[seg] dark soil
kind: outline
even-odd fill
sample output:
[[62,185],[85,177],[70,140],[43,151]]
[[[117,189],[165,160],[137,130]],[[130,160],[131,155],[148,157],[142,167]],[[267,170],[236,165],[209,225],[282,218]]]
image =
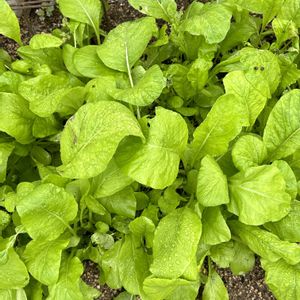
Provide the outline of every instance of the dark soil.
[[[255,268],[247,274],[242,276],[234,276],[229,269],[218,269],[218,272],[222,278],[228,290],[230,300],[275,300],[275,298],[269,290],[264,282],[264,272],[260,266],[258,258]],[[54,12],[52,17],[46,17],[43,21],[33,10],[26,12],[20,19],[20,23],[23,43],[27,45],[32,35],[42,32],[50,32],[55,28],[60,26],[62,19],[57,9]],[[125,21],[132,20],[142,15],[130,7],[127,0],[109,0],[109,7],[103,20],[102,28],[107,31],[119,24]],[[98,300],[111,300],[119,294],[122,290],[111,290],[107,285],[101,286],[99,280],[99,270],[96,264],[86,260],[85,264],[85,271],[82,277],[85,282],[101,291],[102,294]],[[17,57],[16,52],[17,44],[11,40],[7,39],[0,35],[0,48],[2,47],[10,53],[15,58]],[[188,5],[191,0],[177,0],[178,8],[182,9]],[[209,2],[209,0],[203,0],[199,2]],[[201,299],[201,294],[198,298]]]

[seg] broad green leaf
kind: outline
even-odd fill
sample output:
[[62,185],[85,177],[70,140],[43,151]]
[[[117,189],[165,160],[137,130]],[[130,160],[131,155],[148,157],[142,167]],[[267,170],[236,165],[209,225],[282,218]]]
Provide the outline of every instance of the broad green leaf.
[[230,263],[230,268],[233,274],[236,275],[241,275],[250,272],[253,268],[255,264],[255,256],[253,252],[245,245],[235,240],[234,245],[234,251],[235,251],[233,260]]
[[210,245],[215,245],[231,240],[231,235],[230,230],[227,225],[225,220],[219,207],[209,207],[205,208],[202,214],[202,234],[201,239],[203,243]]
[[151,39],[153,34],[157,31],[154,17],[147,17],[123,23],[119,25],[114,29],[109,32],[103,44],[98,49],[97,53],[105,65],[115,70],[123,72],[128,72],[142,55]]
[[121,172],[120,168],[117,165],[114,159],[112,159],[103,173],[92,179],[92,185],[94,188],[94,194],[95,198],[99,198],[103,197],[110,196],[122,190],[133,182],[133,179],[129,178],[128,176]]
[[291,22],[295,22],[296,25],[299,29],[300,25],[300,4],[298,0],[285,0],[283,5],[282,5],[281,9],[278,14],[278,18],[290,21]]
[[69,80],[67,77],[49,74],[50,75],[43,75],[36,77],[30,79],[21,83],[19,87],[19,91],[20,95],[26,99],[29,103],[30,110],[36,114],[41,117],[47,117],[55,112],[60,102],[63,98],[65,94],[71,87]]
[[231,262],[233,261],[235,253],[233,241],[230,241],[211,246],[209,250],[211,259],[220,267],[223,268],[227,268],[229,267]]
[[213,64],[210,60],[201,58],[198,58],[192,63],[188,72],[187,75],[188,80],[190,81],[192,86],[197,92],[202,90],[206,84],[208,80],[209,76],[209,71],[213,65]]
[[201,162],[201,166],[199,170],[197,182],[197,198],[201,205],[206,206],[217,206],[221,204],[229,203],[227,180],[226,176],[223,173],[219,165],[211,156],[208,155],[203,158]]
[[196,254],[196,252],[202,229],[202,226],[198,215],[189,208],[182,208],[176,210],[163,218],[160,222],[155,232],[153,244],[153,262],[150,268],[150,270],[155,276],[165,278],[174,279],[181,276],[194,258]]
[[155,226],[152,220],[144,216],[142,216],[135,218],[131,223],[130,221],[129,227],[130,231],[136,236],[140,238],[145,238],[147,248],[152,248],[153,244],[153,240],[154,236]]
[[156,107],[156,117],[149,121],[150,125],[149,135],[145,144],[135,140],[130,140],[118,150],[116,157],[116,162],[125,174],[142,184],[157,189],[162,189],[172,184],[176,178],[178,173],[180,158],[186,146],[188,137],[188,132],[186,124],[183,118],[178,114],[169,110],[160,107]]
[[246,73],[242,71],[234,71],[227,74],[223,81],[224,82],[225,90],[227,94],[231,94],[237,96],[244,105],[244,110],[248,117],[249,125],[252,126],[263,109],[266,103],[268,98],[270,98],[270,93],[267,81],[265,81],[263,77],[252,73],[253,72]]
[[54,115],[49,115],[51,116],[43,118],[36,116],[33,123],[32,129],[32,133],[34,137],[39,138],[43,138],[56,134],[61,130],[61,126],[57,119],[56,119]]
[[28,243],[24,252],[22,256],[31,275],[40,282],[46,285],[51,285],[56,283],[59,277],[59,273],[61,260],[61,254],[63,249],[67,247],[69,241],[60,239],[60,240],[47,241],[41,240],[34,240]]
[[120,266],[119,260],[119,256],[122,244],[122,240],[118,240],[120,241],[115,242],[113,246],[108,250],[105,252],[101,258],[101,268],[103,272],[103,277],[105,278],[105,282],[107,283],[109,287],[116,289],[122,287],[122,284],[120,280],[119,268]]
[[102,293],[94,287],[93,287],[82,280],[80,280],[79,285],[80,285],[80,289],[84,299],[89,300],[93,300],[99,298]]
[[300,117],[299,113],[300,107],[300,89],[295,89],[283,95],[280,99],[275,105],[269,116],[266,126],[264,131],[263,140],[268,151],[268,160],[271,161],[283,158],[294,153],[300,146]]
[[246,9],[253,13],[253,12],[263,14],[263,27],[273,19],[277,14],[282,6],[283,5],[285,5],[284,0],[232,0],[230,1],[229,1]]
[[115,99],[129,103],[133,105],[142,106],[146,106],[152,104],[160,95],[166,84],[166,81],[161,70],[158,65],[154,65],[144,73],[142,78],[137,81],[132,88],[128,88],[123,90],[117,88],[112,95]]
[[0,109],[1,113],[0,124],[0,130],[10,135],[15,138],[18,142],[23,144],[27,144],[33,141],[32,130],[32,126],[34,118],[33,113],[29,110],[27,101],[21,97],[17,95],[9,93],[0,93]]
[[19,23],[17,18],[15,14],[11,8],[6,0],[0,0],[0,9],[1,13],[0,26],[0,34],[1,34],[10,38],[14,40],[20,45],[22,44],[21,40]]
[[84,201],[88,209],[92,212],[99,215],[103,215],[103,216],[107,214],[107,210],[106,209],[100,202],[90,195],[86,195],[81,198],[81,200],[82,202],[84,198]]
[[35,34],[31,39],[29,43],[30,47],[33,49],[41,49],[46,48],[59,47],[63,44],[63,40],[51,34],[47,33],[42,33],[40,34]]
[[7,163],[8,159],[12,152],[15,146],[14,143],[0,143],[0,183],[2,183],[5,181],[6,177]]
[[285,57],[281,56],[280,59],[280,66],[281,70],[282,78],[280,85],[280,89],[283,90],[284,90],[288,87],[293,84],[298,80],[300,79],[300,70],[296,64],[292,63],[287,59]]
[[211,299],[218,300],[228,300],[229,298],[227,290],[221,278],[215,270],[212,270],[209,275],[203,291],[202,298],[204,300],[213,300]]
[[97,39],[99,39],[99,33],[100,19],[102,15],[102,7],[100,1],[96,0],[58,0],[59,8],[61,12],[64,16],[77,21],[90,25],[93,29],[96,35]]
[[276,43],[277,47],[281,47],[282,44],[286,41],[293,38],[299,38],[298,35],[298,29],[296,25],[293,21],[289,20],[279,19],[281,18],[275,18],[272,23],[272,27],[275,35],[276,37]]
[[17,211],[20,216],[22,224],[24,225],[29,235],[34,239],[53,240],[60,236],[69,225],[67,224],[76,217],[77,211],[77,203],[73,197],[63,189],[52,184],[41,184],[35,188],[25,196],[22,196],[17,205]]
[[140,244],[139,240],[129,234],[125,236],[125,240],[120,250],[119,255],[119,265],[118,265],[120,277],[123,286],[129,293],[139,295],[142,291],[142,285],[144,280],[149,274],[149,268],[148,255]]
[[265,280],[268,286],[274,295],[278,300],[292,300],[299,299],[300,291],[300,264],[295,265],[293,266],[287,263],[282,259],[275,262],[268,261],[268,259],[262,259],[261,262],[262,266],[266,273]]
[[267,151],[264,144],[259,136],[251,134],[247,134],[239,138],[235,143],[232,149],[232,159],[236,167],[241,171],[245,171],[251,167],[255,167],[261,165],[267,156]]
[[7,260],[4,262],[1,261],[0,266],[0,292],[1,290],[2,289],[19,289],[26,286],[29,282],[29,276],[25,265],[19,257],[13,248],[9,248],[7,251]]
[[243,103],[234,95],[224,95],[219,98],[213,106],[205,119],[193,133],[194,139],[191,145],[192,149],[194,163],[199,162],[201,158],[208,154],[212,156],[218,156],[224,154],[228,149],[229,142],[237,136],[241,130],[243,126],[248,125],[247,119],[248,117],[245,113]]
[[218,43],[222,41],[225,37],[230,27],[231,13],[223,5],[219,4],[206,4],[194,15],[186,19],[181,26],[183,31],[186,31],[193,35],[203,35],[209,44]]
[[102,62],[97,54],[97,50],[99,46],[91,45],[87,46],[85,46],[76,50],[73,55],[73,63],[74,67],[81,75],[82,76],[90,78],[95,78],[99,76],[113,76],[117,73],[115,71],[110,69],[106,66]]
[[20,74],[10,71],[5,71],[0,77],[0,92],[15,93],[16,93],[18,92],[18,88],[20,83],[25,80],[24,76]]
[[[0,292],[0,299],[3,300],[25,300],[29,299],[27,297],[24,289],[1,289]],[[40,300],[38,299],[31,299],[34,300]]]
[[288,263],[294,265],[300,263],[300,246],[295,243],[291,243],[286,241],[281,240],[274,234],[255,226],[245,225],[237,221],[231,221],[229,223],[232,233],[238,235],[242,242],[246,244],[251,250],[261,257],[270,261],[275,262],[282,258]]
[[292,200],[296,198],[297,194],[297,180],[293,171],[287,162],[282,160],[277,160],[272,163],[272,165],[276,166],[280,171],[285,181],[286,185],[286,192],[290,195]]
[[192,300],[196,299],[198,292],[199,287],[199,283],[195,281],[190,281],[180,278],[174,279],[158,278],[150,276],[144,280],[143,287],[144,292],[146,296],[145,299],[156,300],[179,300],[183,299],[188,300]]
[[82,106],[74,116],[69,119],[62,133],[61,142],[61,157],[63,165],[58,168],[59,172],[65,177],[72,178],[87,178],[95,176],[104,171],[115,152],[120,141],[125,137],[131,135],[143,137],[141,130],[137,121],[129,109],[119,103],[102,101],[95,103],[89,103]]
[[[270,51],[266,50],[259,50],[254,48],[246,47],[239,51],[237,55],[240,55],[240,60],[243,65],[243,69],[245,70],[245,67],[251,78],[256,76],[260,77],[259,78],[263,77],[268,84],[271,95],[275,92],[279,84],[281,79],[281,75],[278,57]],[[261,89],[263,90],[263,88],[260,84]],[[267,88],[264,89],[267,91]]]
[[269,223],[264,224],[264,228],[265,227],[272,232],[277,235],[280,239],[289,241],[290,242],[299,242],[300,240],[300,233],[299,229],[300,223],[300,202],[296,200],[294,200],[291,206],[291,210],[287,216],[277,222]]
[[168,68],[167,72],[167,76],[168,80],[172,83],[172,86],[177,94],[184,99],[188,99],[192,97],[196,94],[196,90],[193,87],[191,82],[189,81],[188,76],[190,69],[186,66],[178,64],[171,64]]
[[84,300],[83,294],[81,293],[80,286],[80,277],[83,272],[83,268],[82,264],[79,259],[75,256],[76,257],[70,258],[63,257],[62,264],[61,263],[59,278],[58,282],[53,285],[49,286],[49,293],[48,300],[56,300],[60,299],[69,300]]
[[17,52],[20,57],[27,60],[43,65],[47,65],[54,72],[58,71],[65,70],[65,67],[63,61],[62,54],[62,50],[59,48],[33,49],[29,46],[23,46],[19,48],[18,48]]
[[74,54],[80,49],[73,47],[73,46],[69,44],[65,44],[63,47],[62,54],[64,64],[69,72],[74,75],[78,77],[80,77],[82,76],[75,67],[73,60],[74,58]]
[[250,225],[261,225],[267,222],[272,222],[280,220],[288,214],[291,204],[291,196],[285,191],[286,187],[284,178],[278,168],[267,165],[266,166],[252,167],[235,175],[229,179],[229,188],[231,201],[228,205],[228,210],[233,213],[239,216],[239,219],[242,223]]
[[135,217],[136,207],[136,200],[132,188],[128,187],[118,192],[117,193],[110,196],[99,198],[98,201],[111,213],[117,214],[126,217],[130,218],[134,218]]
[[134,8],[147,15],[154,17],[158,19],[162,19],[170,23],[173,21],[177,11],[177,6],[176,1],[172,0],[129,0],[129,4],[134,7]]

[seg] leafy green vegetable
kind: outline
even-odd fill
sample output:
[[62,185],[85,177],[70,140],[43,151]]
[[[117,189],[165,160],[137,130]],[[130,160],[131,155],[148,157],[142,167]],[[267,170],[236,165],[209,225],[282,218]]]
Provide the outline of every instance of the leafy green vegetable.
[[[58,5],[64,17],[61,28],[33,36],[27,45],[20,46],[12,59],[4,49],[0,51],[0,299],[51,299],[93,300],[101,293],[83,282],[84,261],[90,260],[100,268],[99,284],[124,291],[115,299],[175,300],[214,299],[228,299],[228,293],[217,268],[230,268],[234,275],[244,274],[252,270],[259,255],[266,274],[266,283],[277,299],[299,299],[300,227],[300,80],[299,21],[300,5],[298,0],[252,0],[194,1],[179,10],[175,0],[129,0],[131,6],[147,16],[120,24],[106,33],[100,26],[107,3],[97,0],[57,0]],[[0,33],[21,44],[19,23],[6,1],[0,0]],[[111,20],[105,20],[106,29]]]

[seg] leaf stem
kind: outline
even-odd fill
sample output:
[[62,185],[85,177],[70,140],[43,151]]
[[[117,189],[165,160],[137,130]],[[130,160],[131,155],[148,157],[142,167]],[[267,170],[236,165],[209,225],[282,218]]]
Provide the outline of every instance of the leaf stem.
[[125,55],[126,61],[127,71],[131,87],[132,89],[134,86],[133,81],[131,73],[130,64],[129,66],[129,62],[128,51],[127,44],[125,41]]

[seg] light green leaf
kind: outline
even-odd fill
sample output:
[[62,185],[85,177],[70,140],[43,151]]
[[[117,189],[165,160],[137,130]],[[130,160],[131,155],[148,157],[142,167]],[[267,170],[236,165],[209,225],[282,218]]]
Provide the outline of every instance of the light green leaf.
[[81,293],[80,286],[80,277],[83,272],[83,268],[82,264],[79,259],[75,256],[76,257],[70,258],[63,257],[60,272],[59,278],[58,282],[53,285],[49,286],[49,296],[46,300],[56,300],[60,299],[69,300],[84,300],[83,294]]
[[261,165],[267,156],[267,151],[265,146],[260,137],[256,135],[252,134],[248,134],[239,138],[235,143],[232,149],[232,157],[235,167],[241,171],[245,171],[249,168]]
[[86,195],[81,198],[81,202],[83,199],[88,209],[92,212],[99,215],[103,215],[103,216],[107,214],[107,210],[106,209],[100,202],[90,195]]
[[176,16],[177,10],[177,5],[175,1],[173,0],[129,0],[129,4],[136,9],[145,14],[154,17],[158,19],[162,19],[170,23],[173,21],[175,16]]
[[202,214],[202,234],[201,239],[203,243],[210,245],[215,245],[231,240],[231,235],[230,231],[222,214],[220,207],[209,207],[205,208]]
[[133,105],[141,106],[145,106],[149,105],[159,97],[166,84],[166,81],[161,70],[158,65],[154,65],[144,73],[142,78],[137,81],[132,88],[128,88],[123,90],[119,89],[115,90],[112,95],[115,99],[123,101],[129,103]]
[[0,266],[0,292],[1,290],[2,289],[19,289],[26,286],[29,282],[29,276],[25,265],[16,253],[14,249],[10,247],[7,251],[7,259],[5,262],[1,261]]
[[[24,289],[4,289],[6,290],[1,289],[0,292],[0,299],[3,300],[25,300],[29,299],[27,297]],[[39,299],[31,299],[34,300],[41,300]]]
[[116,289],[122,287],[122,283],[120,282],[119,267],[120,267],[119,258],[120,250],[122,245],[122,241],[118,239],[110,249],[105,252],[101,258],[101,266],[103,273],[103,277],[105,278],[105,282],[107,283],[109,287]]
[[271,161],[283,158],[294,153],[300,146],[300,117],[299,113],[300,109],[300,89],[295,89],[283,95],[280,99],[275,105],[269,116],[264,132],[263,139],[264,142],[268,151],[268,159]]
[[209,249],[211,259],[220,267],[223,268],[228,268],[231,262],[233,261],[235,253],[233,241],[230,241],[211,246],[210,251]]
[[285,181],[286,185],[286,192],[290,195],[292,200],[296,198],[297,194],[297,180],[293,171],[287,162],[282,160],[277,160],[272,163],[272,165],[276,166],[280,171]]
[[52,184],[41,184],[28,193],[24,196],[22,196],[17,205],[17,210],[20,216],[22,224],[24,225],[29,235],[34,239],[53,240],[60,236],[69,225],[67,224],[76,217],[77,211],[77,203],[73,197],[63,189]]
[[74,67],[81,75],[82,76],[90,78],[95,78],[99,76],[113,76],[117,73],[115,71],[110,69],[102,62],[97,54],[97,50],[99,46],[91,45],[87,46],[85,46],[76,50],[73,55],[73,61]]
[[209,75],[209,71],[213,65],[213,63],[207,59],[199,58],[192,63],[188,72],[187,75],[188,80],[190,81],[193,88],[198,92],[202,90],[206,84],[208,80]]
[[48,117],[43,118],[36,116],[33,123],[32,129],[32,133],[34,137],[39,138],[43,138],[56,134],[60,131],[61,127],[60,123],[58,121],[53,114]]
[[153,262],[149,270],[157,277],[173,279],[180,277],[184,272],[196,255],[197,248],[201,233],[202,227],[200,220],[197,214],[188,208],[182,208],[176,210],[163,218],[161,220],[155,232],[153,244]]
[[102,7],[100,1],[96,0],[59,0],[59,8],[61,12],[64,16],[77,21],[90,25],[93,29],[96,35],[97,39],[100,39],[99,34],[100,19],[102,15]]
[[160,107],[156,107],[156,117],[149,121],[150,128],[146,143],[142,144],[140,141],[130,140],[124,145],[120,147],[115,158],[117,163],[123,172],[140,183],[156,189],[162,189],[172,184],[176,178],[178,173],[180,158],[186,146],[188,137],[188,132],[186,124],[183,118],[178,114],[169,110]]
[[241,275],[250,272],[253,268],[255,264],[255,256],[253,252],[245,245],[239,242],[235,241],[234,242],[234,251],[235,251],[233,259],[230,263],[230,268],[233,274],[236,275]]
[[19,23],[17,18],[15,14],[11,8],[6,0],[0,0],[0,9],[1,13],[0,26],[0,34],[2,34],[14,40],[20,45],[22,44],[21,40]]
[[56,111],[58,105],[63,98],[65,94],[71,87],[69,80],[67,77],[49,74],[50,75],[43,75],[36,77],[30,79],[21,83],[19,87],[19,94],[26,99],[29,103],[30,110],[36,114],[41,117],[47,117]]
[[186,19],[182,24],[182,30],[188,32],[193,35],[203,35],[208,43],[212,44],[221,42],[225,37],[230,27],[231,13],[223,5],[219,4],[206,4],[194,15]]
[[0,131],[5,132],[15,138],[19,142],[23,144],[27,144],[33,141],[32,130],[32,126],[34,118],[33,113],[29,110],[27,101],[21,97],[17,95],[9,93],[0,93],[0,109],[1,113],[0,124]]
[[122,190],[133,182],[133,179],[129,178],[128,176],[121,172],[120,168],[117,165],[114,159],[112,159],[103,173],[92,179],[92,185],[94,188],[94,194],[95,198],[99,198],[103,197],[110,196]]
[[185,99],[188,99],[192,97],[196,94],[196,90],[193,87],[191,82],[189,81],[188,76],[190,69],[186,66],[178,64],[171,64],[168,68],[167,72],[166,74],[169,81],[171,81],[172,85],[172,86],[177,94],[181,97]]
[[252,126],[260,113],[263,109],[266,103],[268,98],[270,98],[270,93],[267,81],[265,81],[263,77],[252,73],[253,72],[246,73],[242,71],[234,71],[227,74],[223,80],[225,88],[226,94],[232,94],[238,97],[244,106],[245,113],[247,114],[250,126]]
[[12,152],[15,146],[14,143],[0,143],[0,183],[2,183],[5,181],[6,177],[7,163],[8,159]]
[[223,173],[219,165],[211,156],[208,155],[203,158],[201,162],[201,166],[199,170],[197,182],[197,198],[201,205],[206,206],[217,206],[221,204],[229,203],[227,180],[226,176]]
[[283,260],[282,259],[275,262],[268,261],[267,259],[262,259],[261,262],[262,266],[266,273],[265,280],[268,286],[274,295],[278,300],[292,300],[299,299],[300,293],[300,264],[294,265],[295,266],[290,265]]
[[288,215],[279,221],[277,222],[264,224],[264,228],[265,227],[272,232],[277,235],[280,239],[289,241],[290,242],[299,242],[300,240],[300,233],[299,229],[300,223],[300,202],[296,200],[294,200],[291,206],[291,210]]
[[66,248],[69,242],[68,240],[55,240],[51,241],[37,240],[33,240],[27,244],[26,248],[22,256],[31,275],[40,282],[46,285],[51,285],[56,283],[59,277],[59,273],[61,260],[61,254],[63,249]]
[[243,243],[244,243],[254,252],[258,255],[265,259],[267,259],[272,262],[275,262],[282,258],[288,263],[294,265],[300,262],[300,246],[295,243],[291,243],[286,241],[281,240],[274,234],[255,226],[245,225],[237,221],[231,221],[229,223],[232,233],[238,235]]
[[133,192],[132,188],[128,187],[118,192],[117,193],[107,197],[99,198],[98,201],[111,213],[118,214],[118,215],[130,218],[134,218],[135,217],[136,207],[136,199]]
[[250,225],[261,225],[267,222],[280,220],[287,215],[290,209],[291,202],[291,198],[289,194],[285,192],[286,185],[283,177],[279,169],[273,166],[265,165],[267,166],[252,167],[242,172],[238,173],[229,179],[229,188],[231,201],[228,205],[228,210],[233,213],[239,216],[239,219],[242,223]]
[[278,18],[290,21],[291,22],[295,22],[296,25],[299,29],[300,25],[300,4],[298,0],[285,0],[284,3],[284,5],[282,5],[281,9],[278,14]]
[[119,25],[114,29],[109,32],[103,44],[98,49],[98,55],[105,65],[115,70],[123,72],[128,72],[142,55],[151,39],[153,35],[157,30],[155,19],[151,17],[144,17],[146,18],[141,18],[134,21],[126,22]]
[[31,39],[29,43],[30,47],[33,49],[41,49],[46,48],[59,47],[63,44],[63,40],[51,34],[47,33],[42,33],[40,34],[35,34]]
[[125,240],[120,250],[119,257],[119,269],[120,279],[123,286],[129,293],[139,295],[142,291],[142,285],[144,280],[149,274],[149,269],[148,256],[141,245],[138,239],[129,234],[125,236]]
[[283,56],[280,56],[280,65],[282,77],[282,79],[280,83],[280,86],[281,90],[285,90],[288,87],[293,84],[298,80],[300,79],[300,68],[299,70],[297,64],[291,62]]
[[65,177],[72,178],[87,178],[95,176],[104,171],[116,150],[118,145],[123,138],[129,135],[143,137],[141,130],[137,121],[129,109],[119,103],[113,102],[100,101],[96,103],[89,103],[81,107],[74,116],[69,119],[62,133],[61,142],[61,156],[63,165],[58,168],[59,172]]
[[183,299],[188,300],[192,300],[196,299],[198,293],[199,285],[198,281],[189,281],[181,278],[173,279],[158,278],[150,276],[144,280],[143,287],[144,292],[146,295],[145,299],[156,300],[179,300]]
[[289,20],[279,19],[281,18],[275,18],[272,23],[272,27],[275,35],[276,37],[276,43],[277,47],[279,47],[286,41],[293,38],[299,38],[298,33],[298,29],[296,25],[293,21]]
[[229,142],[235,138],[239,133],[244,125],[248,125],[247,119],[248,117],[245,113],[244,107],[240,100],[234,95],[224,95],[219,98],[213,106],[205,119],[201,124],[194,132],[194,139],[191,146],[192,146],[193,157],[194,163],[199,162],[201,158],[208,154],[212,156],[218,156],[224,154],[228,149]]
[[208,279],[204,287],[202,298],[204,300],[213,300],[211,299],[218,300],[228,300],[229,298],[227,290],[221,278],[215,270],[212,270],[208,277]]

